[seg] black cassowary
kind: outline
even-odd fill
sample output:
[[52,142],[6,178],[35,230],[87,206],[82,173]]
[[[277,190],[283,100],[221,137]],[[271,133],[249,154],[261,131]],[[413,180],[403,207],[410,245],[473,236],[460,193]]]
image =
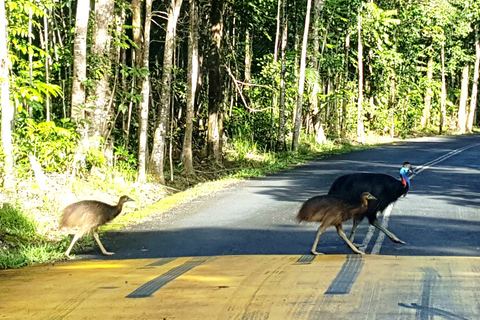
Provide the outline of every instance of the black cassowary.
[[386,174],[368,173],[356,173],[344,175],[336,179],[330,188],[328,194],[340,197],[350,201],[354,201],[364,192],[369,192],[374,195],[377,199],[368,203],[368,209],[362,215],[358,215],[354,218],[352,230],[349,239],[353,242],[356,229],[365,216],[368,218],[370,224],[386,234],[393,242],[404,244],[406,243],[401,240],[379,223],[377,219],[377,213],[383,211],[392,203],[402,196],[406,196],[410,186],[410,181],[408,175],[409,172],[415,172],[409,162],[405,162],[400,170],[400,180]]
[[367,192],[360,195],[355,202],[352,202],[336,196],[328,195],[317,196],[309,199],[304,202],[297,215],[297,220],[300,222],[304,221],[309,222],[322,222],[318,229],[316,237],[311,250],[312,254],[317,255],[321,254],[316,251],[318,243],[320,237],[327,228],[331,226],[335,226],[339,235],[349,246],[355,253],[363,254],[347,237],[342,227],[342,223],[364,213],[368,207],[368,201],[377,199],[374,196]]
[[63,211],[63,215],[60,224],[60,228],[77,229],[71,243],[65,254],[68,256],[73,246],[78,239],[88,232],[92,232],[95,239],[104,255],[112,255],[115,253],[106,251],[101,242],[97,231],[100,226],[105,224],[117,217],[121,213],[124,202],[135,201],[129,197],[125,195],[119,198],[118,205],[111,205],[95,200],[85,200],[68,205]]

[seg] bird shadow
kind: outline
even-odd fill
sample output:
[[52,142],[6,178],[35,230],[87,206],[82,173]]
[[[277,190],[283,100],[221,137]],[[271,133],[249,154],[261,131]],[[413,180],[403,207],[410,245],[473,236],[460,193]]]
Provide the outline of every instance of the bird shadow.
[[[205,256],[240,255],[299,255],[310,254],[311,246],[314,240],[318,224],[292,224],[273,225],[267,229],[227,228],[204,227],[169,230],[123,230],[107,232],[102,237],[102,241],[107,249],[115,252],[114,257],[102,256],[99,250],[96,246],[78,256],[83,259],[95,258],[110,259],[126,259]],[[407,245],[396,244],[388,240],[384,241],[380,254],[385,255],[410,256],[480,256],[480,238],[475,230],[479,230],[480,222],[412,216],[391,217],[392,231],[401,238],[403,234],[408,235]],[[318,245],[318,251],[327,254],[352,254],[352,251],[332,227],[323,234]],[[363,222],[357,230],[356,242],[362,242],[369,224]],[[351,228],[351,223],[346,222],[344,228],[348,235]]]

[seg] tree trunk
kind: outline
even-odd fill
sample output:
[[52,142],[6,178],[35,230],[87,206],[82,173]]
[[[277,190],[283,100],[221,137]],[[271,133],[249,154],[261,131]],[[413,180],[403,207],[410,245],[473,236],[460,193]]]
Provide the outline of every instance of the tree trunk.
[[468,132],[472,132],[476,112],[476,108],[478,99],[478,85],[480,73],[479,66],[480,68],[480,49],[479,28],[479,24],[475,28],[475,48],[476,56],[474,68],[473,82],[472,89],[470,105],[468,116],[467,127]]
[[303,97],[304,91],[305,81],[306,59],[308,40],[310,20],[311,5],[312,1],[311,0],[307,0],[307,8],[305,16],[305,21],[303,38],[301,59],[300,64],[300,69],[298,93],[296,105],[296,113],[294,129],[292,145],[292,148],[294,152],[298,151],[299,140],[302,118]]
[[[44,39],[43,48],[45,52],[45,82],[48,86],[50,83],[50,65],[49,42],[49,35],[48,20],[47,18],[48,14],[47,9],[44,9],[44,14],[43,18],[44,22]],[[46,111],[45,109],[46,117],[46,121],[50,123],[51,116],[50,103],[50,99],[49,95],[46,95],[45,100]]]
[[314,15],[312,31],[313,44],[312,55],[312,68],[316,70],[319,68],[318,61],[320,41],[319,37],[321,13],[325,4],[325,0],[314,0],[313,13]]
[[[250,83],[251,79],[251,70],[252,56],[251,41],[251,37],[250,32],[247,28],[245,35],[245,81],[246,83]],[[248,89],[248,86],[246,86],[246,89]]]
[[161,80],[162,85],[158,110],[157,109],[158,118],[156,124],[154,135],[154,139],[151,157],[151,161],[150,161],[158,182],[165,183],[164,172],[165,151],[167,126],[170,111],[172,74],[174,46],[175,46],[176,28],[182,2],[182,0],[172,0],[169,11],[167,25],[167,31],[165,39],[163,70],[162,81]]
[[425,128],[429,125],[430,117],[431,106],[432,96],[432,88],[431,88],[433,76],[433,57],[430,56],[427,65],[427,84],[426,93],[424,99],[424,105],[423,114],[421,120],[421,126]]
[[274,46],[274,62],[277,62],[278,60],[279,45],[281,36],[280,31],[281,33],[282,15],[282,6],[283,0],[277,0],[277,5],[276,30],[276,34]]
[[221,58],[220,59],[221,54],[223,34],[223,6],[224,4],[222,0],[213,0],[211,6],[210,22],[211,24],[211,34],[210,55],[208,59],[209,88],[208,107],[208,117],[207,148],[209,156],[213,156],[214,163],[221,166],[222,158],[222,153],[220,140],[221,134],[219,124],[221,110],[223,86],[222,85]]
[[86,80],[86,62],[87,40],[87,35],[89,15],[90,7],[89,9],[90,0],[85,3],[78,1],[77,3],[75,27],[74,54],[72,88],[72,95],[71,118],[72,122],[78,123],[78,121],[84,118],[83,110],[85,103],[85,86],[81,83]]
[[285,82],[286,66],[286,55],[288,39],[288,24],[286,20],[286,14],[285,9],[287,0],[283,0],[282,28],[281,53],[280,87],[279,110],[279,120],[278,143],[278,147],[279,151],[283,151],[286,145],[285,136],[285,130],[286,132],[285,124],[286,120],[285,115],[285,106],[286,86]]
[[446,115],[446,88],[445,67],[445,51],[444,44],[442,44],[441,54],[442,70],[442,79],[441,100],[440,117],[439,130],[439,134],[442,134],[443,130],[444,123]]
[[361,34],[362,28],[362,22],[361,9],[359,9],[358,20],[358,94],[357,117],[357,142],[361,143],[365,143],[365,136],[363,118],[363,58],[363,47]]
[[462,74],[461,91],[461,95],[459,104],[458,119],[458,124],[459,132],[461,133],[465,133],[466,131],[466,118],[467,120],[466,108],[468,97],[469,75],[469,67],[467,64],[463,69]]
[[188,77],[190,84],[187,89],[186,114],[186,123],[183,146],[182,154],[184,166],[184,175],[191,176],[195,175],[193,164],[192,143],[193,121],[195,110],[195,103],[196,89],[198,81],[199,70],[198,47],[198,27],[197,23],[198,15],[195,0],[189,0],[190,10],[190,29],[188,41]]
[[[139,140],[138,170],[139,172],[138,181],[143,183],[146,182],[146,160],[148,157],[147,147],[148,135],[148,119],[150,96],[150,78],[148,74],[144,76],[142,83],[142,102],[140,103],[139,126]],[[145,5],[145,19],[143,51],[142,67],[149,69],[149,54],[150,44],[151,16],[152,4],[153,0],[146,0]]]
[[5,10],[5,0],[0,0],[0,75],[1,105],[2,109],[1,118],[1,137],[4,157],[4,165],[3,169],[4,173],[3,180],[3,187],[7,190],[14,190],[14,180],[13,165],[14,163],[12,153],[13,153],[12,140],[11,123],[13,119],[14,111],[13,107],[10,102],[9,89],[9,78],[7,49],[6,26],[7,20]]
[[144,45],[144,42],[142,38],[141,17],[141,5],[143,0],[132,0],[131,4],[132,14],[132,28],[133,40],[137,47],[132,51],[132,56],[133,60],[132,64],[135,66],[139,66],[142,65],[142,61],[143,57],[141,50]]
[[[89,129],[89,137],[105,137],[108,127],[110,116],[109,111],[111,91],[109,81],[109,76],[111,65],[110,49],[111,41],[110,28],[113,27],[114,17],[114,0],[97,0],[95,4],[95,19],[96,23],[94,28],[93,35],[94,42],[91,49],[91,54],[100,62],[98,67],[100,76],[92,92],[87,101],[93,105],[93,112],[88,117],[90,121],[91,125]],[[99,148],[99,140],[93,139],[95,148]]]
[[[347,28],[347,34],[345,39],[345,43],[344,54],[345,55],[344,62],[344,73],[343,86],[346,90],[348,85],[349,71],[349,63],[350,41],[350,33]],[[341,138],[346,138],[347,128],[346,124],[347,116],[347,106],[348,102],[346,96],[345,98],[345,94],[342,99],[342,108],[340,122],[340,134]]]

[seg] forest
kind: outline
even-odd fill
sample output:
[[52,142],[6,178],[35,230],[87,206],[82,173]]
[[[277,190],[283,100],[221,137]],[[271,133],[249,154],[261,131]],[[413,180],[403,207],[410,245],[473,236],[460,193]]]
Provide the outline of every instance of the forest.
[[374,1],[338,0],[239,0],[178,0],[164,1],[142,0],[0,0],[1,137],[0,162],[2,191],[22,189],[22,181],[35,176],[42,191],[41,176],[53,177],[60,174],[83,178],[95,172],[113,169],[136,182],[175,186],[176,179],[193,186],[199,180],[194,178],[206,170],[227,171],[226,162],[256,156],[255,152],[290,157],[315,145],[359,145],[383,137],[402,139],[408,136],[474,132],[477,123],[478,87],[480,56],[480,2],[476,0],[380,0]]
[[6,37],[2,42],[2,184],[7,187],[18,173],[29,169],[29,157],[35,156],[44,172],[87,171],[93,167],[118,166],[134,170],[138,181],[154,180],[162,184],[175,170],[183,175],[195,175],[195,162],[204,158],[221,168],[227,146],[243,142],[265,151],[297,151],[300,142],[313,136],[316,142],[337,141],[364,142],[367,136],[405,137],[416,130],[440,133],[450,130],[471,133],[476,122],[480,52],[479,38],[480,4],[476,1],[445,0],[353,1],[348,0],[208,1],[99,0],[95,1],[6,0],[3,19]]

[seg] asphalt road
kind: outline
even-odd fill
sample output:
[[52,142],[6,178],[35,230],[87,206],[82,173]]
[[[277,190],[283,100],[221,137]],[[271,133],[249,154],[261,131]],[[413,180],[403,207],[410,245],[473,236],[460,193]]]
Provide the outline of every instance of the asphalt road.
[[[341,175],[354,172],[369,172],[386,173],[398,178],[398,169],[404,161],[410,161],[418,173],[413,177],[410,191],[406,197],[398,200],[390,214],[378,218],[391,231],[408,244],[404,245],[393,243],[371,228],[365,219],[356,232],[355,243],[362,243],[362,249],[368,254],[414,256],[480,256],[480,210],[480,135],[474,135],[436,138],[422,138],[315,160],[288,171],[242,182],[215,194],[203,197],[154,216],[146,222],[117,231],[105,233],[101,239],[108,250],[117,253],[111,257],[103,257],[96,246],[92,251],[76,255],[81,259],[124,259],[237,255],[289,255],[308,254],[314,239],[318,223],[298,223],[295,219],[296,213],[302,202],[313,196],[326,193],[334,180]],[[351,250],[337,234],[334,228],[329,228],[320,239],[318,251],[328,254],[350,254]],[[349,234],[351,221],[344,224],[344,230]]]
[[[380,320],[480,319],[480,217],[479,213],[480,173],[480,135],[442,138],[427,138],[324,158],[282,173],[243,182],[210,196],[203,197],[159,214],[148,221],[116,232],[107,232],[102,238],[107,250],[117,252],[114,256],[103,257],[96,246],[89,253],[77,254],[77,260],[0,271],[0,319],[219,319]],[[336,177],[349,172],[381,172],[396,176],[403,161],[410,161],[418,172],[412,179],[411,191],[380,218],[381,222],[408,244],[403,245],[390,242],[364,221],[357,231],[356,241],[364,246],[365,255],[354,254],[332,228],[321,237],[318,249],[326,254],[312,257],[310,250],[318,226],[313,223],[298,224],[295,215],[302,202],[315,195],[325,193]],[[352,223],[346,223],[345,230],[349,232]]]

